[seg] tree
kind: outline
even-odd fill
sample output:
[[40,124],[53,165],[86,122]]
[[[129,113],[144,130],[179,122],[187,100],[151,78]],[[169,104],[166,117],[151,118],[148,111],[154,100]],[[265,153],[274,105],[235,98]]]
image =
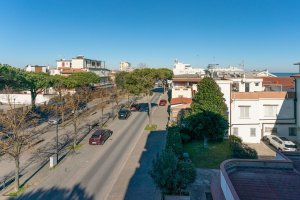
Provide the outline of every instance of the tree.
[[118,73],[117,72],[115,79],[115,83],[118,89],[125,90],[126,90],[126,75],[129,73],[127,72],[122,71]]
[[3,127],[3,129],[0,133],[0,138],[2,138],[0,141],[0,152],[6,154],[14,160],[15,164],[15,185],[14,187],[15,191],[18,191],[20,184],[19,180],[20,168],[20,158],[21,154],[25,151],[27,146],[34,140],[35,136],[34,129],[29,127],[29,125],[33,125],[37,122],[32,119],[33,115],[35,115],[31,110],[16,109],[11,100],[12,100],[10,95],[8,95],[12,92],[8,89],[6,91],[7,94],[9,110],[4,114],[0,115],[0,123]]
[[158,80],[161,80],[163,85],[164,92],[165,92],[167,85],[167,80],[171,80],[173,76],[173,71],[167,68],[158,68],[157,70],[156,68]]
[[0,66],[0,72],[3,76],[4,78],[3,82],[0,87],[3,89],[5,85],[15,90],[29,90],[31,94],[31,98],[32,110],[35,110],[36,106],[35,102],[36,100],[37,95],[43,92],[53,84],[52,79],[49,74],[44,73],[30,72],[26,72],[22,70],[14,68],[8,65],[4,65],[6,66]]
[[74,73],[67,77],[66,84],[67,88],[76,88],[86,86],[88,86],[99,83],[100,81],[100,77],[94,73],[92,72],[80,72],[78,73]]
[[204,77],[197,85],[198,92],[194,95],[193,101],[191,105],[192,111],[195,113],[201,112],[208,111],[219,114],[227,118],[227,107],[225,103],[225,99],[223,98],[223,94],[220,89],[216,82],[211,78],[209,77]]
[[207,139],[216,139],[223,138],[226,131],[227,131],[228,127],[228,123],[227,119],[223,116],[217,113],[216,113],[209,111],[202,111],[204,112],[193,113],[186,118],[183,123],[184,127],[188,129],[190,133],[192,133],[191,137],[195,139],[198,139],[202,137],[204,140],[204,147],[207,147]]
[[152,120],[151,116],[152,116],[151,112],[151,108],[150,95],[154,86],[156,78],[156,74],[155,69],[145,68],[143,69],[135,69],[133,72],[129,73],[125,76],[126,82],[126,89],[131,93],[137,95],[142,93],[146,94],[147,98],[149,112],[148,117],[149,115],[149,122],[150,126],[152,124]]
[[152,163],[152,168],[149,173],[156,185],[161,191],[162,195],[167,194],[181,194],[187,187],[190,184],[195,181],[196,175],[196,171],[193,165],[189,163],[179,160],[176,156],[172,151],[165,151],[155,157]]

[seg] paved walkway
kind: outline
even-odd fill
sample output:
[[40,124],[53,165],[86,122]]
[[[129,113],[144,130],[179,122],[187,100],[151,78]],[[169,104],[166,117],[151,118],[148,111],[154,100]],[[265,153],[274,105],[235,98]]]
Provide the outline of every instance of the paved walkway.
[[[112,189],[109,196],[108,195],[108,200],[119,200],[123,199],[132,200],[157,200],[161,199],[160,193],[159,189],[156,188],[152,179],[148,173],[152,165],[152,161],[156,154],[162,151],[165,145],[166,133],[166,126],[168,118],[167,106],[158,106],[154,112],[153,117],[153,123],[157,125],[157,131],[144,131],[137,144],[131,154]],[[163,95],[162,98],[167,99],[167,95]]]

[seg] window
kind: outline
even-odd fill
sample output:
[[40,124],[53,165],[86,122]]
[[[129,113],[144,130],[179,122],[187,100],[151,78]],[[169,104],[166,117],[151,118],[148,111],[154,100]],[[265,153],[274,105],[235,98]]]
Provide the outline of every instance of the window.
[[249,110],[250,106],[240,106],[240,118],[245,119],[249,118]]
[[245,92],[249,92],[250,90],[250,84],[249,83],[245,83]]
[[290,127],[289,130],[289,136],[297,136],[297,131],[296,127]]
[[275,127],[265,127],[265,132],[267,132],[272,134],[276,134],[277,132],[277,128]]
[[250,128],[250,137],[256,137],[256,128]]
[[238,136],[238,129],[239,128],[235,127],[233,129],[233,135]]
[[264,116],[267,117],[276,117],[277,111],[277,105],[264,105]]
[[255,86],[259,86],[259,83],[255,83]]

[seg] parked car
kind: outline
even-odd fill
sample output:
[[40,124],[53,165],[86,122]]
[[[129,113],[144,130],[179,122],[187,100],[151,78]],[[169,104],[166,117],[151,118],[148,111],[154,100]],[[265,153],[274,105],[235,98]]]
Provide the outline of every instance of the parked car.
[[274,146],[277,150],[282,151],[295,151],[297,150],[297,146],[291,141],[284,137],[280,137],[273,135],[267,135],[266,137],[265,135],[263,139],[267,141],[270,144]]
[[89,144],[92,145],[101,145],[99,144],[103,145],[108,138],[112,135],[113,131],[112,131],[108,129],[97,129],[91,136],[89,140]]
[[54,125],[58,124],[62,122],[62,119],[59,117],[51,117],[50,119],[49,117],[48,124],[53,125]]
[[140,105],[138,104],[132,104],[130,107],[130,111],[139,111],[140,109]]
[[161,99],[159,103],[159,106],[165,106],[167,103],[168,102],[164,99]]
[[131,114],[131,112],[129,110],[125,109],[121,109],[118,113],[118,118],[121,119],[127,119]]

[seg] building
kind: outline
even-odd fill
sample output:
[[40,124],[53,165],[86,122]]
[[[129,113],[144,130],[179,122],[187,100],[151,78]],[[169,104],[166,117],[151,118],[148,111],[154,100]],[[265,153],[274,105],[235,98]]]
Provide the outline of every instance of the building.
[[32,65],[28,65],[24,67],[25,71],[30,72],[39,72],[48,73],[49,71],[49,66],[41,66],[37,65],[33,66]]
[[292,200],[296,200],[300,199],[300,152],[287,152],[283,153],[277,152],[276,160],[262,160],[240,159],[233,159],[224,161],[220,167],[220,175],[213,178],[211,185],[211,193],[214,200],[267,200],[265,199],[280,200],[287,199]]
[[67,76],[74,73],[83,72],[92,72],[96,74],[101,77],[101,80],[100,85],[105,85],[110,84],[109,78],[109,74],[110,70],[106,69],[105,66],[105,62],[103,61],[85,58],[85,57],[81,55],[69,60],[62,59],[58,60],[57,61],[57,69],[50,72],[50,74],[56,74],[58,73],[58,69],[60,74]]
[[175,60],[175,63],[173,69],[173,74],[176,75],[194,74],[198,74],[200,76],[204,76],[205,74],[205,70],[200,68],[191,68],[193,67],[189,64],[186,64],[182,63],[177,60]]
[[133,69],[131,65],[132,64],[126,61],[122,62],[120,62],[120,71],[130,72],[134,70]]

